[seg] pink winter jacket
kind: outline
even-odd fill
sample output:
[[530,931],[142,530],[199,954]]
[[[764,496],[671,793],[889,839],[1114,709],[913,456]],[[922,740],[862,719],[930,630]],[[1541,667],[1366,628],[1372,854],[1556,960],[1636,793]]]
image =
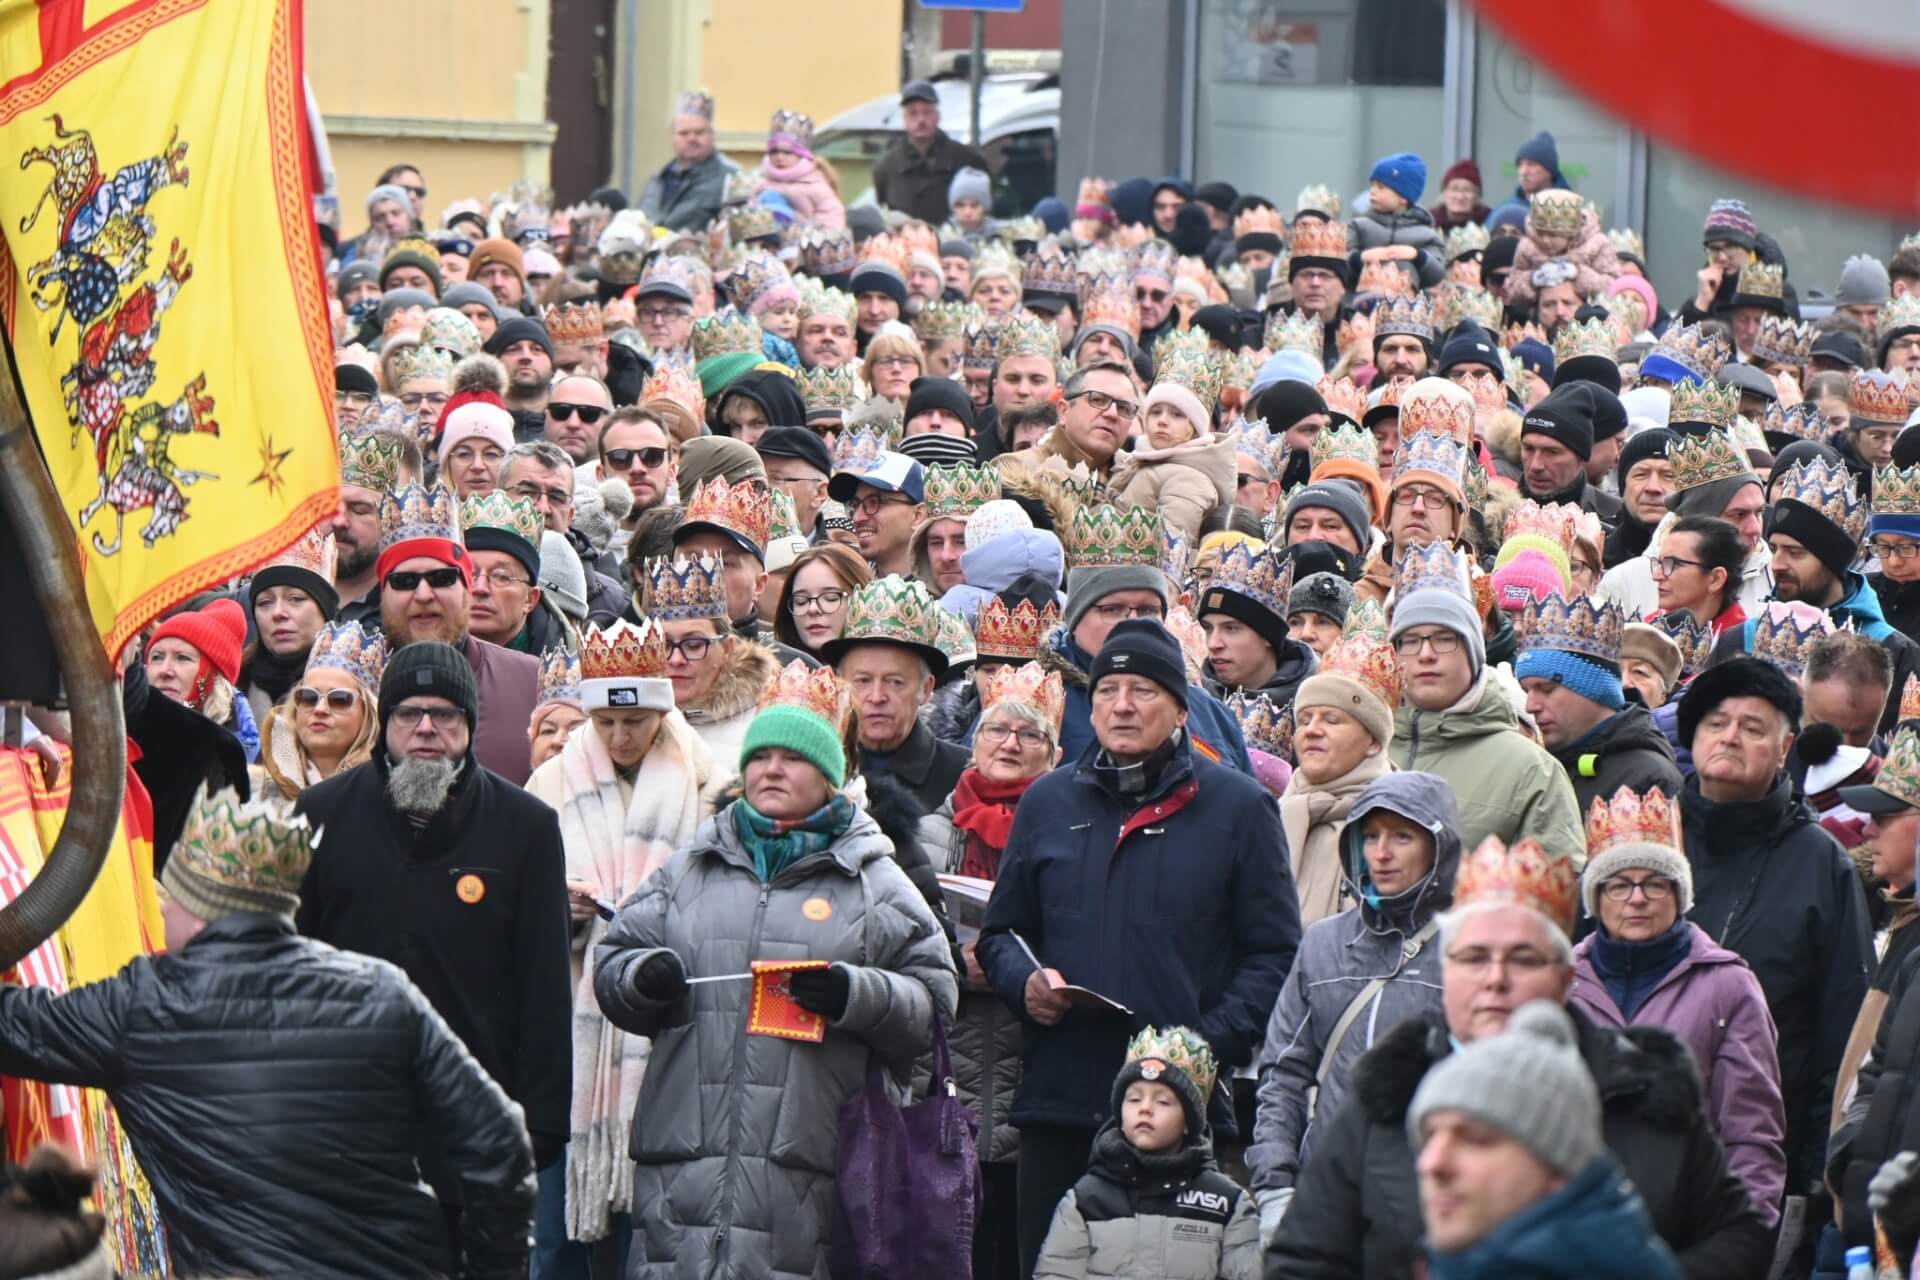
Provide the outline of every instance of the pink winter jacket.
[[784,196],[793,208],[798,219],[829,229],[840,229],[846,226],[845,206],[811,157],[796,157],[795,161],[777,175],[769,164],[763,163],[754,193],[772,189]]
[[1630,1023],[1624,1018],[1595,969],[1591,954],[1595,939],[1586,938],[1575,948],[1576,966],[1570,1002],[1604,1027],[1656,1026],[1669,1032],[1687,1046],[1701,1074],[1710,1114],[1731,1168],[1770,1225],[1778,1219],[1785,1184],[1784,1111],[1776,1049],[1777,1032],[1757,978],[1738,955],[1718,945],[1698,925],[1688,924],[1692,948],[1637,1010]]
[[1563,253],[1549,255],[1529,233],[1522,236],[1507,283],[1507,299],[1511,302],[1531,302],[1536,293],[1530,279],[1534,270],[1557,258],[1566,261],[1576,269],[1574,284],[1581,298],[1606,294],[1609,283],[1621,273],[1617,253],[1592,210],[1584,214],[1580,235]]

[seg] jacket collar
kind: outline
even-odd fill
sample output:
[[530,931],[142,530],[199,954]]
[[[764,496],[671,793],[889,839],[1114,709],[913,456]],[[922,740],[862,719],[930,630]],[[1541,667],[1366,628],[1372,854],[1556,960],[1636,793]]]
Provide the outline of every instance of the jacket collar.
[[[884,767],[913,788],[923,785],[931,775],[936,759],[936,741],[924,723],[916,719],[907,737],[900,746],[890,753],[884,753]],[[874,754],[863,747],[861,754],[863,762],[870,760]]]
[[1789,775],[1782,770],[1766,795],[1751,801],[1714,802],[1700,793],[1698,776],[1687,777],[1681,796],[1687,843],[1692,847],[1695,833],[1706,853],[1713,855],[1737,855],[1773,847],[1799,823],[1792,821],[1796,804]]

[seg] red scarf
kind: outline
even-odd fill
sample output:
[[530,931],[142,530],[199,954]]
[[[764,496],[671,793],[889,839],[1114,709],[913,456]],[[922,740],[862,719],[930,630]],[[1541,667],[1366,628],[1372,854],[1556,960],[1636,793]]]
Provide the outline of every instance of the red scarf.
[[954,826],[967,833],[960,874],[990,881],[996,879],[1000,857],[1009,837],[1017,803],[1035,779],[1029,778],[1009,783],[994,782],[986,778],[975,768],[969,767],[960,776],[953,792]]

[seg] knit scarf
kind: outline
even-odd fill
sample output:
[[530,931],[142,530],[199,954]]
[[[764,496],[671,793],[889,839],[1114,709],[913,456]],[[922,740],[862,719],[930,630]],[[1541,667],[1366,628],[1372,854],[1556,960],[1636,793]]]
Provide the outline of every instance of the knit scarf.
[[953,795],[953,824],[967,834],[960,874],[990,881],[996,879],[1001,854],[1007,844],[1018,801],[1036,779],[1032,777],[1012,782],[993,782],[975,768],[969,767],[959,776]]
[[[705,747],[676,712],[662,718],[657,737],[633,776],[630,799],[624,799],[618,770],[597,731],[587,724],[573,734],[558,757],[561,789],[559,812],[568,879],[586,882],[601,901],[625,903],[676,850],[692,842],[702,816],[702,789],[711,769]],[[573,1001],[573,1077],[567,1157],[566,1217],[568,1238],[585,1242],[605,1238],[612,1214],[631,1211],[633,1163],[628,1154],[634,1111],[650,1051],[650,1039],[617,1030],[602,1014],[592,988],[594,950],[606,934],[608,922],[595,917],[581,939],[587,959]]]
[[753,857],[756,870],[764,882],[769,883],[789,866],[806,857],[825,851],[847,832],[855,815],[855,807],[844,794],[836,794],[821,808],[803,818],[791,820],[771,818],[760,813],[743,797],[732,807],[735,828],[743,846]]
[[274,654],[261,643],[247,665],[245,679],[247,687],[260,689],[272,704],[278,705],[304,674],[308,656],[306,651],[282,657]]

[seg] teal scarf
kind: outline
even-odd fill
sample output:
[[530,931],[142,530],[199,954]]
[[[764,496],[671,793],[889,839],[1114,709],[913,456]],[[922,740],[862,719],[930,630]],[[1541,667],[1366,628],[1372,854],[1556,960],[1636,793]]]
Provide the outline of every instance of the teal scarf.
[[787,820],[770,818],[760,813],[743,797],[733,805],[735,830],[744,847],[753,857],[756,869],[762,880],[769,883],[788,867],[803,858],[827,850],[849,829],[855,815],[853,803],[841,794],[836,794],[824,807],[801,819]]

